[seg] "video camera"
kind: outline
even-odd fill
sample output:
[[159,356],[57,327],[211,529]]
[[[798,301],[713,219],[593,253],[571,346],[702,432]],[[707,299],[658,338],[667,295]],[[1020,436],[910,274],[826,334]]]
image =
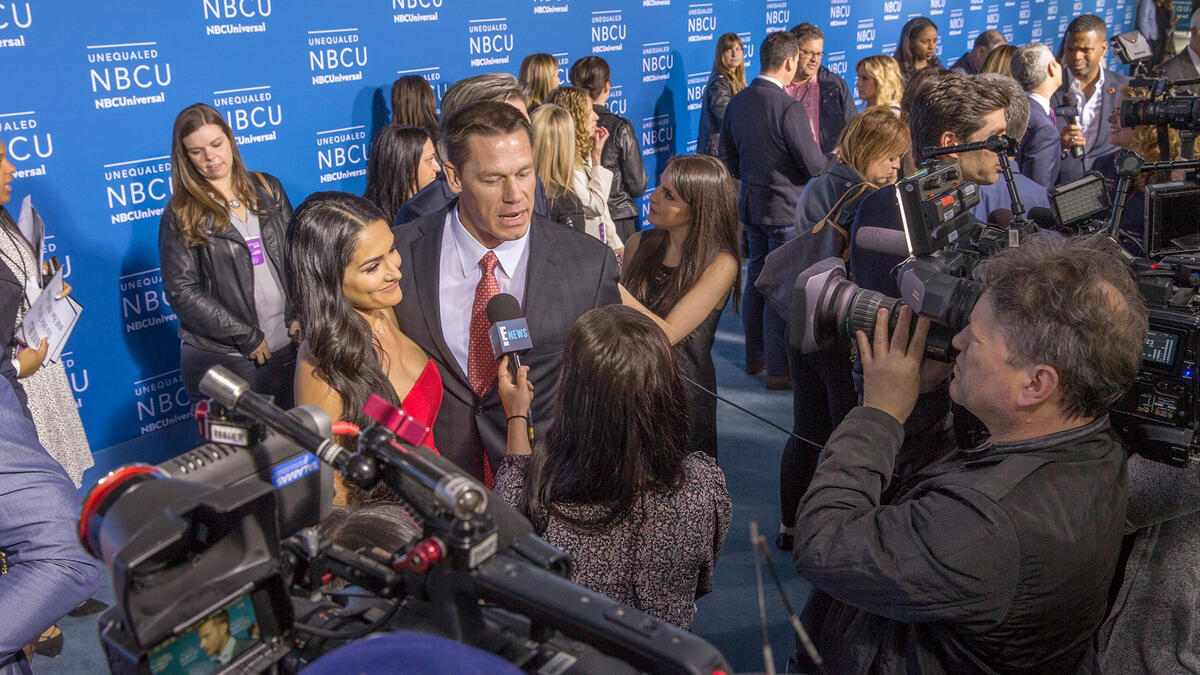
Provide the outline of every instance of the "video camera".
[[1191,159],[1193,143],[1200,128],[1200,99],[1183,88],[1200,84],[1200,78],[1174,81],[1150,75],[1149,60],[1153,53],[1145,38],[1136,30],[1115,36],[1110,42],[1114,53],[1121,63],[1129,66],[1134,77],[1129,81],[1130,86],[1147,88],[1150,95],[1146,98],[1128,98],[1121,103],[1121,126],[1128,128],[1145,125],[1157,126],[1159,130],[1160,157],[1170,157],[1167,133],[1169,127],[1179,130],[1183,141],[1183,158]]
[[[925,356],[941,361],[952,362],[957,354],[950,341],[965,326],[982,289],[968,277],[979,261],[1029,233],[1030,229],[1014,191],[1014,223],[1007,229],[977,222],[970,216],[970,208],[979,203],[978,186],[964,179],[959,164],[929,162],[926,167],[898,182],[895,188],[903,232],[903,254],[909,255],[895,270],[901,298],[894,298],[860,287],[848,279],[842,259],[833,257],[819,262],[801,273],[793,287],[789,344],[807,354],[826,349],[853,338],[858,329],[871,336],[879,308],[888,309],[889,330],[894,329],[901,303],[908,304],[916,314],[930,318],[933,322],[926,343]],[[925,148],[925,157],[983,149],[996,152],[1007,171],[1007,156],[1015,147],[1008,136],[994,136],[983,142],[943,148]],[[893,240],[900,234],[875,228],[860,228],[858,236]]]
[[[498,655],[528,672],[639,672],[708,674],[731,670],[719,652],[703,639],[568,581],[572,560],[533,534],[529,521],[451,463],[419,445],[429,428],[375,396],[363,408],[376,423],[358,433],[358,452],[351,453],[332,441],[334,429],[323,410],[307,405],[284,412],[223,367],[207,371],[199,388],[214,399],[201,423],[221,436],[262,439],[243,447],[211,441],[156,466],[129,464],[104,477],[87,495],[80,521],[80,537],[86,549],[110,569],[116,603],[100,617],[101,641],[113,673],[295,672],[336,646],[371,634],[406,629],[441,635]],[[394,551],[350,550],[320,536],[315,526],[331,512],[333,469],[348,483],[367,490],[381,482],[394,492],[413,515],[422,536]],[[355,592],[327,592],[327,583],[342,578]],[[242,437],[229,429],[255,430]],[[338,434],[350,432],[339,422]]]

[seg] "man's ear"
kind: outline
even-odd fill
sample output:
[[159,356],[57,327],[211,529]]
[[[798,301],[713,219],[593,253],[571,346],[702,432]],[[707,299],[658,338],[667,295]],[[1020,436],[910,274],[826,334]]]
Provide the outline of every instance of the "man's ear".
[[455,194],[461,194],[462,190],[462,180],[461,175],[455,165],[447,160],[443,164],[443,171],[446,177],[447,184]]
[[1056,369],[1052,366],[1044,364],[1036,364],[1027,369],[1028,379],[1018,395],[1017,405],[1023,407],[1034,407],[1050,401],[1059,393],[1059,376]]
[[959,144],[960,143],[955,132],[946,130],[940,135],[938,145],[940,147],[947,147]]

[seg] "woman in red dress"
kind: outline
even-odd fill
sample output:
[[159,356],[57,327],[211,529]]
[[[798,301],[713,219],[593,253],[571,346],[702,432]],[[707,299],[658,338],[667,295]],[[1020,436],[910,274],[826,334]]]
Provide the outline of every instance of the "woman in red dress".
[[[382,213],[369,200],[343,192],[318,192],[308,197],[295,211],[288,232],[288,289],[304,338],[298,355],[295,379],[295,397],[297,405],[314,404],[328,411],[332,418],[366,427],[370,422],[360,410],[370,394],[377,394],[432,428],[444,393],[437,365],[400,329],[393,308],[402,297],[399,281],[401,259],[393,244],[393,236]],[[336,502],[356,506],[393,497],[384,486],[367,493],[340,483]],[[423,444],[435,450],[432,431]]]

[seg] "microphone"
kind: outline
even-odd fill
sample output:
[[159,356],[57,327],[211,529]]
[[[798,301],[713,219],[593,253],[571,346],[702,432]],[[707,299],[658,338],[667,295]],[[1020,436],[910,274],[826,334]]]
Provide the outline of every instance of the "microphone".
[[[521,356],[533,348],[527,322],[515,297],[506,293],[498,293],[489,300],[486,310],[488,321],[492,324],[488,334],[492,345],[494,357],[498,360],[507,354],[509,358],[509,370],[515,384],[517,377],[517,373],[522,365]],[[530,441],[534,440],[534,431],[532,419],[527,419]]]
[[[1078,100],[1076,96],[1073,92],[1066,92],[1063,97],[1063,105],[1055,108],[1055,114],[1063,116],[1069,124],[1073,125],[1078,124]],[[1084,146],[1075,146],[1071,148],[1070,153],[1073,158],[1079,158],[1084,155]]]
[[904,232],[898,230],[876,227],[859,227],[855,235],[854,248],[901,258],[907,258],[910,254]]
[[1032,207],[1028,213],[1029,220],[1036,224],[1040,229],[1056,231],[1060,230],[1061,225],[1052,209],[1044,207]]
[[1011,209],[1005,208],[999,208],[990,212],[987,217],[987,222],[1003,229],[1007,229],[1010,225],[1013,219],[1013,213]]
[[936,146],[928,146],[922,149],[922,156],[927,159],[945,154],[969,152],[980,150],[988,150],[997,154],[1004,154],[1010,156],[1015,156],[1019,147],[1019,140],[1005,134],[991,135],[982,141],[942,147]]

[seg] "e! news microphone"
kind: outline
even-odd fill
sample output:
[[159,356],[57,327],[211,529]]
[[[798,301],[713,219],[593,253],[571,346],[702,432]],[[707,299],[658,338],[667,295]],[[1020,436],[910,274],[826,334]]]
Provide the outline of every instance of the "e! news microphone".
[[[515,384],[523,355],[533,348],[527,322],[515,297],[506,293],[499,293],[489,300],[486,310],[488,320],[492,325],[488,332],[495,359],[499,360],[506,354],[509,358],[509,370]],[[527,419],[531,442],[534,438],[532,419]]]
[[[1078,101],[1076,95],[1072,92],[1066,92],[1063,97],[1063,105],[1056,108],[1055,111],[1056,116],[1062,115],[1070,125],[1078,125]],[[1084,152],[1084,146],[1073,146],[1070,151],[1072,158],[1079,158],[1083,156]]]

